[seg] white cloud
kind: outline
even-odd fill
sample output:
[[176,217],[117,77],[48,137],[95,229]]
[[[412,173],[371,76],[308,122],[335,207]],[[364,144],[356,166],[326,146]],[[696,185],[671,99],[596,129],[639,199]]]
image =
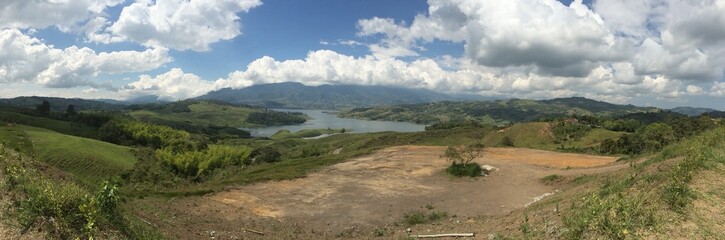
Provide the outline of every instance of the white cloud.
[[57,87],[64,88],[85,85],[92,86],[97,84],[90,79],[103,73],[108,74],[139,72],[151,70],[159,67],[171,60],[166,49],[148,49],[142,52],[134,51],[103,52],[97,53],[92,49],[73,46],[63,49],[58,49],[46,44],[38,39],[25,35],[17,29],[5,29],[0,31],[0,78],[0,82],[5,83],[21,82],[34,83],[50,87]]
[[124,98],[132,98],[149,95],[155,95],[164,100],[176,100],[199,96],[204,94],[214,89],[214,84],[199,77],[193,74],[185,73],[180,68],[174,68],[167,72],[153,77],[146,75],[139,76],[139,80],[128,84],[124,86],[119,90],[119,94]]
[[120,4],[124,0],[67,0],[63,1],[53,0],[0,0],[0,28],[22,28],[20,29],[33,28],[42,29],[52,26],[56,26],[62,30],[66,30],[80,22],[83,22],[97,15],[102,14],[105,9]]
[[385,37],[380,44],[370,44],[372,55],[395,57],[416,55],[415,49],[419,41],[426,42],[437,40],[460,42],[464,42],[466,56],[482,65],[494,67],[511,67],[530,66],[538,73],[560,76],[585,76],[600,63],[615,60],[624,60],[626,45],[617,40],[614,36],[604,25],[600,17],[577,0],[567,7],[555,0],[540,0],[536,1],[522,0],[499,1],[457,0],[453,1],[431,0],[427,17],[419,14],[407,28],[404,23],[396,23],[391,19],[372,18],[359,21],[359,35],[366,36],[384,33]]
[[101,42],[126,40],[136,42],[149,47],[163,47],[181,50],[208,51],[210,44],[223,40],[229,40],[241,34],[241,25],[237,12],[245,12],[262,4],[260,0],[158,0],[154,1],[138,1],[127,6],[123,9],[118,20],[105,30],[103,34],[95,40]]

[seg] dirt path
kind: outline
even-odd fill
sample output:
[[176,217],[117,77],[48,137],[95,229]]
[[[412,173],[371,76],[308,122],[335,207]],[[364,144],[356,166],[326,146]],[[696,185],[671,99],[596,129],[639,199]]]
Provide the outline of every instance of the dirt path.
[[174,238],[198,238],[207,234],[221,237],[243,236],[254,237],[243,232],[245,228],[279,232],[278,236],[308,236],[327,237],[360,228],[371,228],[399,222],[405,214],[417,210],[426,212],[428,207],[462,219],[484,215],[504,215],[531,202],[537,197],[557,190],[540,182],[541,178],[551,174],[572,175],[616,170],[627,166],[622,164],[609,165],[617,158],[552,152],[539,150],[510,148],[488,148],[485,157],[475,160],[481,164],[487,164],[499,168],[489,176],[476,179],[453,179],[441,172],[449,164],[438,156],[443,154],[444,147],[414,146],[399,146],[378,151],[373,154],[337,164],[301,179],[253,184],[201,197],[191,197],[168,202],[149,217]]

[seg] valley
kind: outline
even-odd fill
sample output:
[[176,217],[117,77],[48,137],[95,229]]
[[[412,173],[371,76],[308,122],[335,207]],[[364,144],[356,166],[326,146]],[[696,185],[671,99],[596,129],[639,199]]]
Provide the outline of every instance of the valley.
[[[711,177],[722,173],[723,121],[705,116],[690,117],[660,110],[589,102],[579,99],[556,99],[542,102],[524,101],[533,117],[489,120],[460,114],[474,106],[487,117],[521,108],[521,99],[498,110],[486,110],[501,101],[457,103],[465,108],[435,107],[438,120],[413,131],[398,127],[377,130],[337,129],[336,121],[361,121],[337,118],[322,111],[300,110],[275,110],[203,100],[125,106],[71,113],[52,110],[48,114],[14,104],[0,108],[3,173],[3,187],[8,193],[2,198],[8,205],[19,204],[24,208],[10,208],[6,214],[25,217],[5,223],[2,230],[21,237],[38,237],[15,227],[31,228],[50,236],[99,236],[103,238],[168,239],[300,239],[402,239],[419,235],[460,232],[495,238],[619,238],[629,233],[639,236],[662,236],[661,228],[673,228],[677,222],[661,220],[692,213],[698,216],[687,234],[704,237],[715,236],[717,216],[706,215],[701,207],[720,209],[721,188],[699,183],[699,172],[704,171]],[[482,175],[455,177],[449,174],[451,150],[455,146],[481,147],[482,151],[469,160],[485,169]],[[257,138],[238,126],[266,126],[277,132]],[[627,221],[600,214],[590,215],[588,211],[602,211],[630,216]],[[708,203],[682,194],[696,190]],[[331,125],[277,125],[305,121]],[[53,217],[65,225],[48,225],[46,219]],[[680,176],[698,185],[681,185]],[[92,228],[74,225],[79,222],[94,223]],[[573,109],[578,100],[581,110],[558,111],[565,108]],[[83,212],[91,205],[96,213]],[[109,202],[113,205],[100,205],[93,202]],[[56,212],[53,206],[66,206]],[[400,112],[413,116],[425,114]]]

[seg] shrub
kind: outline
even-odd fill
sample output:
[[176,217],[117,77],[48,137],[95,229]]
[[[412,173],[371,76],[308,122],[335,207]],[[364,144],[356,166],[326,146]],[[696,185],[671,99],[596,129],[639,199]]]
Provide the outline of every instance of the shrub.
[[503,138],[501,143],[503,146],[512,147],[514,146],[514,142],[512,140],[509,136],[504,136],[504,138]]
[[423,212],[418,211],[414,211],[414,212],[407,214],[404,215],[404,222],[408,225],[413,226],[411,225],[423,224],[435,221],[437,221],[448,216],[446,212],[432,212],[427,214]]
[[280,160],[281,154],[275,149],[271,147],[262,147],[260,148],[254,149],[249,155],[249,159],[253,159],[252,162],[265,162],[269,163],[276,162]]
[[489,173],[484,169],[477,163],[469,163],[467,164],[453,164],[449,166],[446,170],[447,173],[453,176],[460,177],[465,177],[463,176],[471,177],[475,177],[480,176],[485,173],[485,175]]

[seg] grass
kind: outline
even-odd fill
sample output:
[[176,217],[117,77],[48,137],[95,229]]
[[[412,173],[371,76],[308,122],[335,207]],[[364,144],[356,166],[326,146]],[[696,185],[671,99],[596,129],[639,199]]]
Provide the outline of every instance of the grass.
[[48,129],[61,133],[70,135],[86,137],[92,138],[96,136],[97,130],[94,128],[83,124],[57,120],[44,117],[31,116],[9,110],[4,108],[0,108],[0,123],[4,122],[3,124],[9,123],[25,125]]
[[403,222],[409,226],[417,225],[420,224],[424,224],[437,221],[442,219],[448,216],[446,212],[431,212],[427,213],[419,211],[414,211],[403,216]]
[[[663,223],[658,220],[673,214],[687,217],[691,212],[693,199],[699,194],[691,188],[690,182],[697,173],[706,169],[718,168],[725,163],[725,155],[721,149],[725,149],[725,126],[704,133],[683,142],[668,147],[657,155],[625,172],[606,178],[597,191],[586,194],[577,201],[573,202],[569,212],[562,219],[567,230],[564,235],[565,239],[599,238],[616,239],[639,238],[637,234],[650,229],[657,229],[658,225]],[[655,165],[668,159],[673,159],[670,164]]]
[[15,150],[14,151],[30,155],[33,151],[32,143],[23,129],[23,127],[12,124],[4,124],[0,126],[0,143],[11,149]]
[[562,178],[562,176],[554,174],[553,175],[549,175],[542,178],[541,179],[542,182],[546,184],[552,183],[558,181]]
[[167,113],[145,110],[138,110],[129,113],[134,119],[147,122],[157,122],[161,123],[168,122],[180,122],[198,126],[207,126],[211,124],[218,126],[243,127],[257,127],[260,125],[247,123],[246,120],[250,113],[261,111],[248,108],[225,105],[216,104],[209,102],[199,102],[194,104],[189,105],[190,112]]
[[22,128],[34,145],[34,152],[37,159],[48,164],[72,174],[84,184],[93,186],[102,181],[122,173],[123,171],[131,169],[136,160],[134,153],[132,148],[112,144],[95,140],[67,135],[39,128],[23,126],[16,126]]
[[[554,139],[548,129],[548,123],[544,122],[533,122],[529,123],[518,123],[511,126],[500,132],[495,132],[484,137],[482,142],[487,146],[505,146],[503,138],[508,137],[512,142],[515,147],[531,148],[556,151],[554,150],[560,150],[561,144],[554,143]],[[616,132],[604,129],[593,129],[580,139],[573,141],[568,141],[565,147],[581,149],[595,147],[599,145],[604,139],[616,139],[625,133],[620,132]]]
[[343,130],[320,129],[304,129],[297,132],[293,133],[287,130],[281,130],[276,133],[269,138],[277,140],[280,139],[303,138],[309,138],[316,137],[320,136],[324,134],[332,134],[341,133]]

